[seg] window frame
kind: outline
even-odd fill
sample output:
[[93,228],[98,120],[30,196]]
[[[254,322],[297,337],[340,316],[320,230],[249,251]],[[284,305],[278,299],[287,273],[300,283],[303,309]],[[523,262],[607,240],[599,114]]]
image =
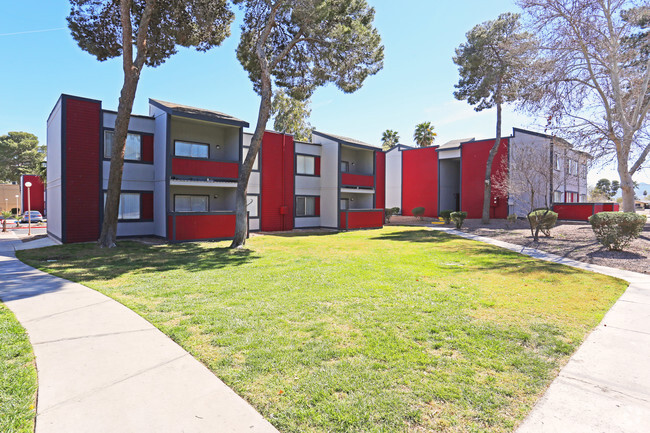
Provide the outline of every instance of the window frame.
[[[147,220],[143,220],[142,215],[142,197],[143,191],[122,190],[120,193],[120,200],[118,210],[118,222],[136,222],[149,221]],[[121,217],[121,213],[123,212],[122,205],[122,199],[123,195],[138,195],[138,218],[125,218]],[[102,216],[106,205],[107,194],[107,190],[103,190],[103,194],[104,199],[103,203]],[[149,192],[148,190],[143,192]]]
[[[342,160],[341,159],[340,164],[341,173],[350,173],[350,163],[351,162]],[[344,166],[345,168],[345,169],[343,168]]]
[[[124,162],[133,162],[142,163],[143,145],[143,133],[135,132],[127,131],[127,139],[125,145],[125,153]],[[127,148],[129,136],[135,136],[139,137],[139,144],[138,159],[127,158]],[[114,136],[115,131],[114,128],[104,128],[104,133],[102,139],[102,147],[103,159],[110,161],[111,157],[112,147],[108,155],[106,153],[108,148],[107,143],[106,134],[109,133]],[[150,161],[145,163],[151,163]]]
[[[555,191],[554,192],[553,202],[555,203],[560,203],[564,202],[563,199],[563,192],[558,190],[557,190]],[[557,200],[556,198],[559,194],[560,200]]]
[[[296,153],[296,164],[295,171],[296,175],[307,176],[317,176],[316,173],[316,160],[317,156],[308,154]],[[299,164],[299,158],[303,158],[305,159],[310,158],[312,161],[312,172],[310,173],[304,172],[300,172],[299,169],[300,165]]]
[[554,151],[554,156],[555,160],[554,167],[555,171],[559,171],[561,170],[561,166],[560,162],[559,153],[555,152]]
[[[350,210],[350,199],[348,198],[340,198],[339,201],[339,206],[341,211],[348,210]],[[346,203],[345,207],[341,206],[342,201]]]
[[[186,214],[193,213],[210,213],[210,195],[204,194],[174,194],[173,201],[173,212],[176,213]],[[177,210],[177,204],[176,202],[178,197],[190,197],[190,209],[191,207],[191,197],[202,197],[206,198],[206,210],[194,211],[196,210],[183,211],[185,210]]]
[[[295,195],[294,211],[295,217],[317,217],[320,215],[316,211],[316,198],[320,196],[306,195]],[[307,199],[313,199],[313,214],[307,214]],[[304,214],[298,214],[298,201],[302,199],[304,202]]]
[[[173,157],[184,158],[194,159],[199,160],[210,160],[210,143],[197,142],[185,140],[174,140],[173,150]],[[177,155],[177,143],[188,144],[192,146],[196,145],[197,146],[205,146],[207,149],[207,157],[202,157],[191,156],[191,150],[190,152],[190,156],[182,155]]]

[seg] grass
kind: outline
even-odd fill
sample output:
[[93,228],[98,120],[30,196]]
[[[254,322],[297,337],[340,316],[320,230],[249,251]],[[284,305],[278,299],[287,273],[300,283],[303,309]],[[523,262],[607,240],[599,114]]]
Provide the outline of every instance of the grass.
[[117,249],[103,250],[90,245],[72,245],[18,252],[19,258],[36,267],[95,288],[138,312],[198,358],[283,432],[510,432],[524,417],[586,335],[627,287],[621,280],[537,260],[491,246],[419,228],[389,227],[377,230],[321,235],[251,237],[244,251],[228,251],[226,243],[197,243],[151,246],[123,241]]
[[20,432],[25,433],[34,431],[35,403],[37,384],[37,376],[32,348],[26,333],[13,314],[6,306],[0,303],[0,431],[6,433]]

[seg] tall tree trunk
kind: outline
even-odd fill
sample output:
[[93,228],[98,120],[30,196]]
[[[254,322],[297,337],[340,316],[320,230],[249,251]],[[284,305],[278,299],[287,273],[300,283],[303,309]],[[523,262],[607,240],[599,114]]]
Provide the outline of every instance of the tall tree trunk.
[[623,200],[622,205],[622,210],[625,212],[635,212],[634,200],[635,196],[633,179],[628,169],[628,160],[629,156],[627,154],[619,156],[617,170],[619,174]]
[[128,132],[128,127],[138,83],[139,77],[139,73],[133,73],[125,75],[124,82],[119,101],[117,116],[115,126],[107,192],[102,229],[98,243],[100,247],[112,248],[116,246],[116,237],[121,187],[124,161],[125,145]]
[[491,194],[491,176],[493,160],[499,149],[501,138],[501,113],[502,109],[501,105],[500,86],[498,86],[496,98],[497,121],[496,124],[496,136],[494,145],[490,150],[486,164],[486,169],[484,187],[483,212],[482,213],[482,223],[487,224],[490,220]]

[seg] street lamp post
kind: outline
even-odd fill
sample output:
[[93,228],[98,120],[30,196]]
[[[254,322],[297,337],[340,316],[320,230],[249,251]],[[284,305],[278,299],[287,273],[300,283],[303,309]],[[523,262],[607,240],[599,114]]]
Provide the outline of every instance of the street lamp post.
[[31,204],[30,189],[32,185],[32,183],[31,182],[27,182],[24,184],[27,189],[28,201],[28,236],[31,236]]

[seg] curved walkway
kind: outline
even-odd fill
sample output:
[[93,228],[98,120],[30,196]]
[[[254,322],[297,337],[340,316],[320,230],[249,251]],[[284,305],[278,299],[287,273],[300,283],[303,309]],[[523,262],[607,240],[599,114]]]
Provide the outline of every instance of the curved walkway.
[[227,433],[252,432],[277,433],[276,429],[197,360],[148,322],[121,304],[87,287],[44,273],[26,265],[15,258],[14,248],[22,243],[12,235],[2,234],[0,238],[0,297],[15,314],[28,333],[36,356],[39,384],[37,403],[36,433],[107,432],[196,432]]
[[633,272],[580,262],[538,250],[466,233],[457,230],[434,227],[433,229],[494,245],[536,258],[620,278],[629,282],[630,286],[605,316],[602,321],[586,339],[559,374],[519,428],[516,433],[566,433],[623,432],[627,433],[647,431],[650,425],[650,276]]

